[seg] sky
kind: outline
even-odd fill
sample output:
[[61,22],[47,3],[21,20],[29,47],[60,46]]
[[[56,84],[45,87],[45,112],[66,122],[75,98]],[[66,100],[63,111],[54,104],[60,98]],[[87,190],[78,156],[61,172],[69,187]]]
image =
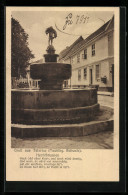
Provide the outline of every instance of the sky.
[[[106,22],[112,18],[113,14],[113,12],[108,11],[100,12],[102,11],[85,12],[81,11],[81,12],[60,11],[52,12],[54,11],[47,12],[49,11],[13,11],[11,16],[18,20],[21,25],[29,36],[28,43],[29,43],[29,47],[32,52],[35,56],[35,58],[31,61],[35,61],[43,58],[43,56],[46,52],[46,51],[48,44],[48,35],[45,34],[46,27],[47,28],[51,26],[56,30],[57,34],[57,38],[53,40],[53,44],[57,54],[58,54],[64,49],[68,46],[70,46],[75,40],[79,38],[79,36],[83,36],[84,39],[100,27]],[[69,23],[65,28],[66,21],[68,19]],[[65,18],[68,17],[67,19]]]

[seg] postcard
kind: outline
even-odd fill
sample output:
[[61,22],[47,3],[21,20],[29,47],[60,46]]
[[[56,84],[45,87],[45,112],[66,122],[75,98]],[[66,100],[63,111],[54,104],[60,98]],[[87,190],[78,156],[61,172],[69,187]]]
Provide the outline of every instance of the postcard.
[[119,28],[120,22],[119,18],[120,12],[118,7],[11,7],[7,6],[6,8],[6,181],[119,181]]

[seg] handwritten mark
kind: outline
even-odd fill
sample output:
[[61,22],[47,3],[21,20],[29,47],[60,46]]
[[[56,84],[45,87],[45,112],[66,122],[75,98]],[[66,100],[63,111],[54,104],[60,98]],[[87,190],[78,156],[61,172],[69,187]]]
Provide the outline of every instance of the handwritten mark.
[[[89,20],[90,17],[83,15],[78,15],[76,16],[76,20],[75,24],[82,24],[80,23],[85,24],[86,23],[87,24]],[[67,26],[68,25],[72,25],[73,23],[73,14],[71,13],[69,13],[65,19],[66,19],[65,23],[63,27],[63,30],[65,30]]]
[[80,23],[78,24],[85,23],[87,24],[89,20],[90,17],[82,15],[83,16],[77,15],[76,18],[76,24]]
[[68,16],[66,18],[65,25],[63,26],[63,30],[65,30],[67,26],[67,25],[71,25],[73,23],[72,18],[72,13],[68,14]]
[[[56,23],[55,22],[55,26],[58,31],[64,34],[70,35],[73,36],[81,36],[81,34],[77,34],[69,33],[63,31],[58,28]],[[88,33],[84,34],[82,35],[84,36],[89,36],[91,34],[86,34]]]

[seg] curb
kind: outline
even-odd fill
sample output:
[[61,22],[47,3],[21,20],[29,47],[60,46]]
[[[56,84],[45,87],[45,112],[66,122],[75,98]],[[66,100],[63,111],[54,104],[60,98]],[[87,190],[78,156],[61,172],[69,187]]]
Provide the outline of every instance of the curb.
[[114,97],[114,93],[108,92],[106,93],[102,92],[98,92],[97,90],[97,95],[109,96]]
[[109,130],[113,130],[113,126],[114,122],[113,119],[109,119],[111,120],[103,121],[98,121],[86,123],[76,124],[58,125],[52,125],[54,126],[48,125],[39,125],[41,126],[35,125],[16,125],[12,124],[11,132],[11,136],[13,137],[24,138],[28,138],[47,137],[70,137],[85,136],[103,131]]

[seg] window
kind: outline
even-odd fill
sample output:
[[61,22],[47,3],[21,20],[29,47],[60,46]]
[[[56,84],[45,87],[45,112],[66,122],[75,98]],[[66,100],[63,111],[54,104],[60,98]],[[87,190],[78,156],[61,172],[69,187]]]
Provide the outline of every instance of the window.
[[95,54],[95,44],[93,44],[92,47],[92,56],[96,55]]
[[71,64],[75,63],[74,62],[74,57],[72,57],[71,60]]
[[87,68],[84,68],[84,78],[86,81],[87,77]]
[[99,65],[96,65],[96,78],[97,80],[100,76],[100,74]]
[[64,82],[64,86],[65,88],[68,87],[68,80],[65,80]]
[[78,80],[81,80],[81,69],[79,69],[78,72]]
[[77,63],[81,62],[80,61],[80,54],[81,53],[77,54]]
[[82,54],[82,58],[85,59],[87,59],[87,49],[85,49],[84,52],[84,54]]
[[85,49],[84,52],[84,59],[87,59],[87,49]]

